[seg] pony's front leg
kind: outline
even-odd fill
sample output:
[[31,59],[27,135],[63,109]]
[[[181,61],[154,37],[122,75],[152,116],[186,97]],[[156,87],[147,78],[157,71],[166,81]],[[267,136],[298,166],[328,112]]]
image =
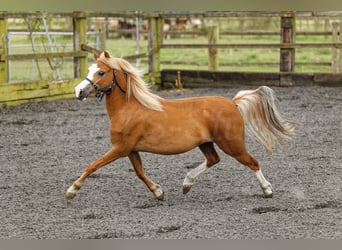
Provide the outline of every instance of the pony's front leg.
[[128,156],[131,162],[138,177],[144,182],[151,192],[155,195],[157,199],[162,200],[164,200],[164,193],[160,186],[161,185],[156,184],[147,177],[145,176],[144,171],[139,153],[135,151],[132,151]]
[[101,157],[89,165],[81,176],[68,188],[66,193],[65,194],[65,198],[67,199],[71,199],[75,197],[76,196],[76,192],[82,185],[87,177],[92,173],[98,169],[114,161],[122,156],[121,151],[118,150],[118,147],[114,147]]
[[189,192],[194,182],[197,177],[198,176],[209,168],[214,165],[220,161],[220,158],[216,151],[212,142],[208,142],[199,146],[200,149],[205,156],[206,158],[205,162],[201,164],[197,167],[188,172],[184,180],[183,185],[183,194],[185,194]]

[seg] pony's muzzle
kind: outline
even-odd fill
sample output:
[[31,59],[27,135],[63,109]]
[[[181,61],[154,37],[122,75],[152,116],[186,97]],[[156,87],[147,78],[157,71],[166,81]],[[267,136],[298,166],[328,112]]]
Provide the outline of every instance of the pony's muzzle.
[[75,89],[74,93],[76,98],[80,100],[84,100],[86,97],[84,95],[84,91],[82,90],[76,91]]
[[80,100],[85,100],[94,90],[94,89],[91,85],[87,80],[83,80],[82,82],[75,87],[74,92],[76,98]]
[[79,100],[84,100],[82,99],[86,98],[84,94],[84,91],[82,90],[80,90],[78,97]]
[[84,87],[86,88],[75,89],[75,94],[76,98],[83,101],[84,100],[89,96],[91,95],[94,90],[92,87]]

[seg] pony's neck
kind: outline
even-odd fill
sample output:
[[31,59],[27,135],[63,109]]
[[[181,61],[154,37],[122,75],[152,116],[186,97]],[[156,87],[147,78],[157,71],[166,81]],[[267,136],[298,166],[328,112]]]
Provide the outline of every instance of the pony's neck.
[[137,101],[133,95],[132,94],[128,100],[128,98],[127,93],[125,93],[121,92],[119,88],[115,86],[112,93],[111,94],[106,96],[106,107],[109,117],[113,117],[119,113],[118,111],[126,110],[129,107],[136,109],[140,106],[139,105]]
[[120,90],[115,86],[111,94],[107,95],[105,101],[106,99],[106,107],[109,117],[111,117],[121,108],[126,104],[127,100],[126,95],[120,92]]

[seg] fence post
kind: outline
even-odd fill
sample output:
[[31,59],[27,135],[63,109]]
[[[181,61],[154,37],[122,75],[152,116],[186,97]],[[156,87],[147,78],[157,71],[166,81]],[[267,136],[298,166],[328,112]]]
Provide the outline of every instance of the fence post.
[[0,84],[3,83],[7,83],[8,81],[8,61],[7,57],[8,53],[8,22],[7,17],[4,17],[0,16]]
[[160,62],[160,44],[162,43],[163,23],[163,19],[160,17],[153,17],[149,18],[149,27],[148,40],[149,62],[149,73],[151,77],[151,82],[160,84],[161,83]]
[[[291,45],[295,43],[295,16],[292,14],[288,15],[281,16],[281,43],[284,45]],[[280,72],[294,72],[295,68],[295,48],[281,48],[280,51]]]
[[[333,47],[332,50],[332,72],[333,74],[342,73],[341,62],[342,64],[342,55],[341,50],[336,47]],[[332,41],[335,44],[339,43],[337,42],[342,42],[342,37],[341,30],[342,32],[341,26],[339,22],[333,22],[332,25]]]
[[[81,50],[81,45],[86,43],[87,21],[87,14],[84,12],[74,12],[73,15],[73,20],[74,42],[74,52],[80,52]],[[83,55],[85,56],[78,57],[74,57],[74,77],[77,78],[86,76],[87,70],[87,54]]]
[[[339,73],[342,74],[342,50],[340,46],[339,48],[339,57],[338,61],[339,69]],[[339,43],[342,43],[342,24],[340,21],[339,24]]]
[[[213,47],[209,47],[208,50],[208,68],[210,71],[214,71],[218,70],[219,66],[219,60],[218,49]],[[218,42],[219,38],[219,27],[215,25],[208,27],[208,43],[211,44],[215,44]]]
[[99,26],[99,49],[101,52],[105,50],[106,50],[107,30],[107,24],[105,23],[101,23]]

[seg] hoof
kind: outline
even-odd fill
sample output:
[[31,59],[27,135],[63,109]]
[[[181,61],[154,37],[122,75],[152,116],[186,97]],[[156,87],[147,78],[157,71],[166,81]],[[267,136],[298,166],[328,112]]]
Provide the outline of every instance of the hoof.
[[74,192],[66,192],[65,195],[65,199],[69,200],[73,199],[76,195],[76,193]]
[[158,185],[156,185],[156,190],[153,191],[153,192],[157,199],[163,201],[164,199],[164,193],[160,186]]
[[193,185],[185,184],[187,185],[183,185],[183,194],[187,194],[190,190],[192,186]]
[[267,198],[273,198],[273,193],[269,193],[271,194],[264,194],[264,197]]
[[264,197],[267,198],[272,198],[273,197],[273,193],[271,189],[268,189],[264,190]]
[[160,195],[156,196],[157,199],[161,201],[164,201],[164,193],[163,191]]

